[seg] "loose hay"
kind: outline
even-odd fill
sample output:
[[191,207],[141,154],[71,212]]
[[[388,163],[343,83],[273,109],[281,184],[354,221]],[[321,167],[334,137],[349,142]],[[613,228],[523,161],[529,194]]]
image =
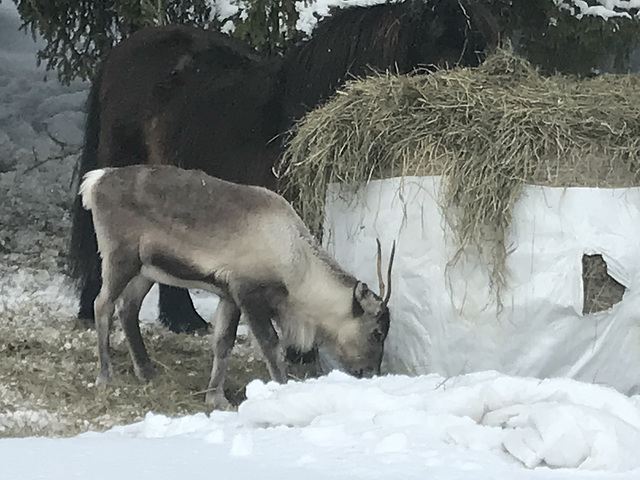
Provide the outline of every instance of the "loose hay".
[[[16,437],[36,435],[55,436],[69,436],[89,430],[101,430],[142,419],[148,411],[174,416],[212,410],[204,401],[204,391],[207,386],[211,365],[211,350],[208,337],[172,334],[160,326],[144,325],[143,334],[151,357],[158,365],[157,376],[148,384],[142,384],[135,376],[122,331],[118,327],[112,335],[113,358],[116,377],[113,383],[103,388],[94,385],[97,369],[96,338],[95,331],[74,327],[74,318],[49,315],[47,303],[3,311],[0,326],[0,437]],[[226,392],[232,403],[238,405],[243,398],[245,385],[254,378],[270,379],[260,355],[245,337],[240,338],[229,360]]]
[[526,183],[550,186],[626,187],[640,185],[640,77],[636,75],[605,75],[590,79],[578,80],[559,75],[544,78],[528,63],[507,50],[500,50],[477,69],[461,68],[411,76],[381,75],[351,82],[325,105],[311,112],[300,121],[285,153],[280,169],[285,189],[297,193],[296,207],[315,233],[320,232],[327,184],[335,182],[352,186],[378,178],[415,175],[443,175],[444,185],[440,202],[461,250],[475,248],[490,268],[495,288],[505,283],[507,249],[505,240],[514,204]]

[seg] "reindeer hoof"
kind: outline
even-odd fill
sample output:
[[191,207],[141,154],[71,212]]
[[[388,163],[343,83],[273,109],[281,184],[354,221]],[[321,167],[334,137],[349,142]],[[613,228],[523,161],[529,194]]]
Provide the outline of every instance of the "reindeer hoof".
[[224,395],[218,392],[207,392],[205,399],[205,403],[211,406],[213,410],[224,410],[228,411],[233,409],[232,405],[229,402]]
[[111,373],[107,371],[100,371],[96,379],[95,384],[98,385],[103,385],[103,386],[109,383],[113,380]]

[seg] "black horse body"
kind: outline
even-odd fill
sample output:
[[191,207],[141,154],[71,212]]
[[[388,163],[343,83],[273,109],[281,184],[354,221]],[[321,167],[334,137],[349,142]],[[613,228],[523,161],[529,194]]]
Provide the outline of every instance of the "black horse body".
[[[244,43],[219,33],[183,26],[158,27],[141,31],[124,40],[111,51],[92,87],[89,98],[84,150],[79,170],[81,174],[94,168],[145,163],[171,164],[197,169],[226,180],[275,188],[276,182],[272,169],[282,150],[282,135],[304,114],[326,100],[349,78],[386,70],[404,74],[422,68],[477,65],[483,52],[497,44],[497,26],[487,8],[474,0],[411,0],[406,2],[339,10],[319,24],[311,39],[291,49],[284,59],[262,57]],[[70,262],[72,273],[79,280],[81,288],[80,317],[93,318],[93,301],[100,288],[100,264],[90,215],[77,200],[74,205]],[[174,331],[193,331],[208,326],[197,314],[186,291],[160,286],[160,320]]]
[[[243,42],[220,33],[179,25],[141,30],[116,46],[111,52],[93,83],[89,96],[84,148],[79,170],[81,175],[95,168],[136,164],[170,164],[200,169],[230,181],[275,187],[275,181],[271,167],[281,151],[274,140],[280,124],[279,102],[275,89],[278,83],[280,60],[265,60]],[[90,213],[84,210],[78,196],[73,207],[72,239],[69,258],[72,275],[78,279],[81,287],[79,317],[93,320],[93,302],[100,289],[100,263]],[[191,331],[206,328],[207,324],[196,314],[188,294],[184,290],[163,286],[160,290],[160,319],[175,331]]]
[[282,80],[282,109],[286,127],[326,100],[346,81],[351,78],[367,76],[373,72],[409,73],[417,69],[449,68],[455,66],[477,66],[486,51],[495,47],[498,42],[498,22],[483,3],[472,0],[408,0],[401,3],[388,3],[365,7],[355,7],[336,10],[317,25],[311,38],[289,51],[284,60]]

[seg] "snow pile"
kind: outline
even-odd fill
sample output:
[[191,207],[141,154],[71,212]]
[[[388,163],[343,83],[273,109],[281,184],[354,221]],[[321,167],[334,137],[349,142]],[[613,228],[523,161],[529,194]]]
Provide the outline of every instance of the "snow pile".
[[336,372],[318,380],[280,385],[255,381],[247,387],[247,399],[239,408],[239,418],[247,424],[262,427],[290,426],[305,429],[303,437],[320,447],[341,441],[347,446],[377,453],[409,451],[434,442],[440,442],[474,450],[506,451],[529,468],[541,465],[590,470],[625,471],[640,468],[640,458],[636,455],[640,437],[640,411],[629,399],[606,387],[582,384],[568,379],[543,380],[509,377],[493,372],[474,374],[448,379],[435,375],[416,377],[395,376],[364,380],[357,380]]
[[[516,472],[538,467],[564,468],[610,472],[640,472],[640,457],[636,456],[640,433],[640,411],[634,401],[606,387],[584,384],[568,379],[545,380],[511,377],[493,372],[466,375],[447,379],[437,375],[413,377],[391,376],[359,380],[334,371],[326,377],[283,385],[254,381],[247,388],[247,399],[236,412],[214,412],[173,419],[149,413],[142,422],[115,428],[106,433],[106,437],[197,440],[215,447],[217,463],[221,465],[234,458],[249,458],[263,465],[266,475],[273,471],[273,451],[280,452],[276,458],[293,458],[292,466],[306,466],[343,459],[359,459],[358,463],[370,465],[369,472],[376,471],[377,466],[394,465],[399,479],[404,469],[416,473],[416,466],[435,466],[434,456],[444,459],[455,455],[467,469],[481,469],[498,479],[500,468],[509,468],[509,478],[526,478]],[[544,479],[549,472],[548,468],[536,468]]]
[[59,419],[57,415],[51,413],[44,410],[38,410],[21,409],[11,412],[0,413],[0,435],[4,432],[10,430],[20,430],[27,434],[37,434],[43,431],[55,431],[64,432],[64,427]]

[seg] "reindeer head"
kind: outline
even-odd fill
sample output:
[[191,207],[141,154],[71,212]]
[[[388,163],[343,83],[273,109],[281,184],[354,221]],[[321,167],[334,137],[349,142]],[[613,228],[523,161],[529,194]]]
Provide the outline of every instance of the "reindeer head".
[[391,294],[391,274],[395,250],[395,241],[391,252],[387,274],[387,284],[388,288],[385,296],[385,287],[381,270],[381,245],[377,239],[377,266],[379,285],[379,295],[370,290],[366,283],[358,281],[353,290],[351,320],[345,323],[339,332],[335,343],[334,352],[321,352],[321,364],[324,360],[329,369],[339,368],[356,377],[369,377],[380,374],[381,363],[384,350],[384,342],[388,334],[390,323],[390,315],[388,304]]

